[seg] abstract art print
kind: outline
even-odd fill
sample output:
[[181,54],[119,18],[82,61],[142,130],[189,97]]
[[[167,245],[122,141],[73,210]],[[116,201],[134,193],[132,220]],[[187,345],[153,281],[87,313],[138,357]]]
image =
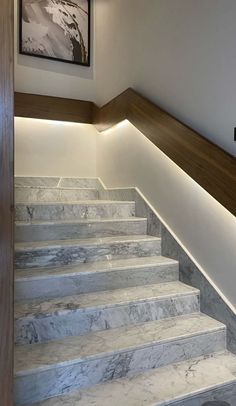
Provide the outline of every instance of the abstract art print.
[[20,53],[45,58],[82,65],[90,66],[90,0],[20,0]]

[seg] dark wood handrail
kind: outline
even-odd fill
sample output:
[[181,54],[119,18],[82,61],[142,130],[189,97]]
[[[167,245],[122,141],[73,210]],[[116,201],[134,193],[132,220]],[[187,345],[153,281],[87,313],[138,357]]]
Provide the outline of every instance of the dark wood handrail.
[[236,215],[236,159],[225,151],[191,129],[132,89],[128,89],[101,108],[94,107],[94,123],[99,132],[109,128],[124,119],[127,119],[153,143],[200,185],[226,208],[234,215]]
[[47,118],[59,120],[93,123],[100,132],[107,129],[123,120],[127,119],[138,129],[154,144],[210,194],[235,216],[236,214],[236,159],[225,151],[202,136],[130,88],[102,107],[98,107],[94,103],[75,100],[16,93],[15,104],[15,111],[16,115],[27,117]]

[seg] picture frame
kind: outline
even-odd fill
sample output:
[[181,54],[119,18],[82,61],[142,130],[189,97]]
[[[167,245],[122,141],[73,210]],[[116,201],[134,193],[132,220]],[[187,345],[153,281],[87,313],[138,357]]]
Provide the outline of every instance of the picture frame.
[[91,0],[19,0],[19,50],[20,54],[46,59],[84,66],[90,66],[90,58]]

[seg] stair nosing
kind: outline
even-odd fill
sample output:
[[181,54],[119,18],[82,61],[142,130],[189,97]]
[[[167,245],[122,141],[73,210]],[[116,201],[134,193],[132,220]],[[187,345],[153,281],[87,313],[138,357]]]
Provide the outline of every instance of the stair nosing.
[[[167,266],[174,265],[178,266],[179,262],[176,260],[160,255],[161,256],[145,257],[146,259],[153,258],[157,258],[166,259],[162,262],[155,262],[157,263],[152,262],[148,262],[144,264],[140,263],[141,264],[123,265],[118,265],[105,268],[105,265],[99,269],[94,270],[72,272],[68,272],[57,274],[53,274],[53,270],[54,271],[64,268],[66,271],[66,268],[79,268],[80,264],[76,266],[76,265],[60,267],[59,266],[50,268],[45,268],[48,272],[52,272],[51,274],[43,275],[39,274],[43,271],[38,268],[34,268],[16,269],[16,275],[15,281],[41,280],[48,279],[48,278],[55,279],[63,277],[68,277],[82,275],[80,276],[86,275],[90,275],[110,272],[117,271],[125,271],[131,269],[133,270],[138,269],[158,266]],[[23,272],[28,272],[26,271],[38,273],[39,275],[35,276],[31,275],[30,277],[25,276],[23,277],[19,275]],[[103,265],[106,261],[97,261],[96,263],[102,263],[98,265]],[[107,262],[112,264],[112,260]],[[137,258],[131,258],[134,259],[139,259]],[[126,260],[124,258],[124,263]]]
[[132,217],[122,218],[108,218],[110,217],[98,218],[77,219],[67,220],[53,220],[49,221],[45,220],[31,221],[33,220],[25,221],[16,221],[15,224],[16,227],[25,226],[33,226],[54,225],[75,225],[84,224],[84,225],[92,223],[96,224],[97,223],[110,223],[117,222],[121,223],[130,222],[147,222],[147,218],[143,217],[131,216]]
[[138,242],[161,241],[161,237],[151,236],[143,234],[139,235],[128,235],[101,237],[93,237],[85,239],[75,239],[57,240],[39,241],[28,243],[30,242],[21,242],[15,244],[15,252],[21,252],[45,249],[52,249],[61,247],[65,247],[82,246],[86,245],[95,246],[103,244],[107,244],[111,243],[113,244]]
[[[164,338],[160,338],[155,340],[150,340],[142,343],[129,345],[127,343],[126,347],[112,350],[112,349],[91,354],[68,360],[58,362],[54,362],[51,364],[33,368],[21,370],[15,373],[15,376],[22,376],[43,371],[51,370],[55,368],[60,368],[66,365],[69,366],[82,363],[89,360],[99,360],[107,358],[113,354],[115,355],[124,354],[131,351],[144,349],[149,347],[161,345],[169,343],[175,343],[183,340],[202,336],[206,334],[210,335],[219,332],[226,331],[226,327],[223,323],[219,322],[200,312],[196,312],[188,315],[184,315],[161,320],[154,321],[143,323],[124,329],[123,327],[102,331],[105,335],[107,331],[110,332],[116,330],[122,332],[122,330],[133,330],[144,325],[153,324],[162,324],[171,320],[191,319],[191,316],[198,315],[203,319],[215,320],[215,326],[213,326],[202,328],[194,332],[185,332]],[[69,342],[72,338],[75,340],[82,336],[73,336],[58,340],[54,340],[44,343],[29,344],[29,351],[31,346],[40,346],[45,348],[49,345],[55,344],[58,342]],[[84,337],[89,336],[97,336],[99,332],[97,331],[89,334],[85,334]]]
[[[127,304],[132,305],[136,303],[147,303],[155,300],[160,302],[169,298],[173,298],[193,296],[194,297],[200,295],[200,290],[189,286],[182,283],[183,282],[176,281],[172,282],[166,282],[161,284],[149,285],[143,285],[143,288],[147,288],[151,290],[152,286],[161,285],[176,285],[176,287],[181,287],[188,286],[190,289],[188,291],[171,293],[166,293],[163,295],[147,296],[143,298],[127,299],[122,298],[122,302],[117,300],[112,302],[106,303],[100,303],[92,305],[81,305],[73,309],[59,309],[44,313],[35,311],[36,312],[27,315],[23,315],[19,317],[14,317],[15,321],[22,319],[32,319],[35,314],[45,317],[51,316],[57,314],[64,315],[74,311],[92,310],[106,309],[113,308],[117,308],[123,306]],[[60,298],[58,297],[54,298],[50,298],[45,300],[40,299],[23,301],[17,303],[22,305],[24,304],[33,303],[37,304],[49,302]],[[98,296],[108,292],[114,293],[114,291],[108,290],[106,291],[95,292],[89,293],[85,293],[78,295],[74,295],[63,297],[64,301],[67,298],[72,298],[76,296],[89,295],[96,295]],[[125,288],[117,289],[116,292],[128,290],[135,289],[135,287],[131,288]]]

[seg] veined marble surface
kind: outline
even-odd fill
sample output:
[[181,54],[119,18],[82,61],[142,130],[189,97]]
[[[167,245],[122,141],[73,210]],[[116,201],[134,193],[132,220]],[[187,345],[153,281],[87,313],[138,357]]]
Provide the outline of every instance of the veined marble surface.
[[135,215],[135,202],[118,202],[112,201],[90,200],[92,201],[72,202],[36,203],[28,204],[20,203],[16,204],[15,211],[15,221],[39,221],[68,220],[78,219],[101,218],[127,218]]
[[180,265],[180,280],[201,290],[201,310],[210,316],[213,317],[227,325],[227,341],[229,350],[236,353],[236,315],[227,304],[215,289],[209,282],[202,273],[200,269],[196,266],[183,249],[171,234],[161,222],[151,208],[151,205],[146,202],[135,188],[124,189],[126,188],[104,189],[101,183],[99,185],[99,192],[100,198],[117,200],[134,200],[136,204],[136,215],[139,216],[146,217],[148,222],[148,234],[162,236],[162,255],[168,256],[179,261]]
[[27,187],[15,187],[15,200],[17,203],[24,202],[24,203],[31,202],[29,203],[38,202],[48,202],[73,201],[71,202],[82,200],[98,200],[98,191],[95,189],[83,188],[60,188],[38,187]]
[[69,395],[53,398],[34,405],[35,406],[116,406],[124,405],[135,406],[202,406],[204,402],[212,400],[219,400],[229,402],[230,406],[236,406],[236,357],[226,352],[214,354],[193,359],[146,372],[140,375],[128,378],[118,379],[109,383],[101,384],[94,387],[75,392]]
[[[40,369],[49,369],[55,365],[60,366],[73,363],[85,359],[97,357],[102,357],[108,354],[125,352],[130,349],[144,348],[148,345],[161,344],[175,340],[182,340],[183,338],[215,332],[221,332],[224,339],[226,329],[224,325],[209,317],[201,313],[195,313],[187,315],[157,321],[147,322],[143,324],[134,325],[90,333],[91,334],[75,337],[71,337],[41,344],[17,346],[15,352],[15,374],[18,376],[36,372]],[[223,339],[223,351],[226,343]]]
[[41,342],[64,337],[69,336],[85,334],[89,332],[119,327],[134,324],[192,313],[199,311],[199,301],[198,290],[182,284],[179,282],[170,282],[161,284],[130,288],[111,291],[83,294],[78,296],[74,296],[52,299],[46,301],[38,300],[27,302],[20,302],[15,305],[15,333],[16,343],[21,344],[27,344]]
[[226,324],[227,328],[227,339],[228,349],[234,353],[236,353],[236,315],[226,303],[223,299],[185,252],[165,227],[163,225],[162,230],[162,254],[179,261],[180,267],[180,279],[185,283],[198,288],[201,292],[201,310],[210,316]]
[[147,218],[147,233],[154,236],[161,236],[161,222],[160,220],[153,211],[148,203],[141,196],[136,188],[129,188],[109,189],[105,190],[100,184],[99,191],[99,195],[100,199],[104,199],[118,201],[122,200],[124,201],[128,200],[135,201],[135,212],[137,217],[143,217]]
[[16,272],[15,283],[15,300],[30,300],[40,298],[60,297],[84,293],[118,289],[137,286],[175,281],[179,280],[178,266],[178,262],[161,256],[156,256],[152,257],[145,257],[121,259],[110,261],[100,261],[64,267],[50,268],[42,268],[19,270]]
[[156,368],[170,363],[213,352],[225,350],[225,330],[224,326],[200,314],[189,316],[188,321],[184,318],[168,320],[131,327],[93,334],[49,343],[43,345],[38,344],[31,346],[21,346],[16,349],[16,394],[19,403],[42,399],[73,389],[89,386],[102,382],[120,377],[129,376],[147,369]]
[[25,177],[15,176],[15,186],[26,186],[39,187],[37,186],[46,187],[65,187],[86,188],[94,188],[96,189],[102,187],[98,179],[99,178],[91,178],[61,177]]
[[65,240],[18,243],[15,246],[15,266],[19,269],[52,266],[65,265],[103,260],[108,259],[110,260],[125,257],[133,257],[159,255],[161,252],[161,242],[160,238],[143,235],[135,236],[122,236],[98,238],[93,238],[73,240]]
[[80,219],[80,220],[41,222],[17,222],[15,229],[15,242],[17,242],[55,240],[86,238],[93,237],[102,237],[120,235],[136,235],[147,234],[147,220],[144,218],[131,217],[124,219],[92,219],[86,220]]

